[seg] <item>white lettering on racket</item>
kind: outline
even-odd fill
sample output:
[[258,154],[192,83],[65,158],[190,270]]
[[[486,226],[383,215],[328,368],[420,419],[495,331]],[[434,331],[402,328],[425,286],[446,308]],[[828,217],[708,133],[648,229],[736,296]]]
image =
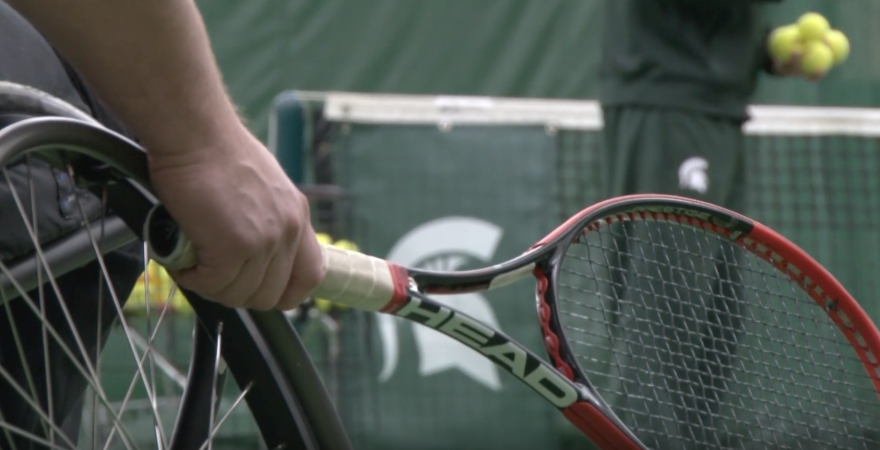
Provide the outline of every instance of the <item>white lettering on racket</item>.
[[399,310],[396,315],[435,329],[473,348],[521,380],[543,397],[558,408],[566,408],[578,400],[578,391],[572,383],[539,359],[531,355],[523,348],[487,326],[471,318],[436,303],[426,304],[419,298],[411,298],[406,305]]
[[[443,308],[436,311],[431,311],[418,308],[412,301],[402,308],[396,315],[417,321],[422,324],[436,329],[453,311]],[[415,315],[424,319],[424,320],[415,319]]]
[[440,331],[469,346],[478,350],[489,341],[490,337],[495,333],[491,329],[462,315],[455,315],[439,328]]

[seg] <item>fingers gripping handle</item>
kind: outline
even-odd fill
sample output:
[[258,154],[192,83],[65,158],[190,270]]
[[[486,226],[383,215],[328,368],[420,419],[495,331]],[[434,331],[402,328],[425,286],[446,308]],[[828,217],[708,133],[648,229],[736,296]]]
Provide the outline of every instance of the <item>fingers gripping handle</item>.
[[[324,298],[356,309],[378,311],[383,309],[394,299],[404,294],[406,284],[406,276],[397,268],[386,261],[371,256],[322,244],[322,256],[325,275],[321,283],[313,291],[311,295],[317,298]],[[148,213],[144,233],[144,240],[148,243],[150,257],[168,270],[173,271],[194,267],[197,263],[196,251],[192,243],[181,231],[164,207],[157,205]]]

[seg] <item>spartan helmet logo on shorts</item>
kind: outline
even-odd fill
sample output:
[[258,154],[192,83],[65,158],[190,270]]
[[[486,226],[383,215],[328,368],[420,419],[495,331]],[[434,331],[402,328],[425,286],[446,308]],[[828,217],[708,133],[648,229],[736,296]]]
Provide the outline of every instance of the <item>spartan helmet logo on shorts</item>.
[[680,189],[692,190],[702,194],[707,192],[709,185],[709,181],[707,172],[709,165],[707,159],[700,157],[691,157],[683,162],[678,169],[679,185]]
[[[471,217],[452,216],[438,219],[422,224],[401,237],[389,252],[387,260],[406,266],[438,270],[459,270],[468,265],[476,264],[481,266],[491,262],[504,231],[495,224]],[[399,333],[402,327],[411,329],[419,358],[419,374],[424,377],[451,370],[456,370],[488,388],[496,391],[501,388],[500,376],[494,364],[469,347],[430,328],[413,325],[409,322],[380,313],[377,317],[385,361],[378,379],[382,382],[388,381],[396,370],[399,357]],[[487,299],[478,293],[432,297],[436,301],[453,307],[495,328],[500,329],[493,310]]]

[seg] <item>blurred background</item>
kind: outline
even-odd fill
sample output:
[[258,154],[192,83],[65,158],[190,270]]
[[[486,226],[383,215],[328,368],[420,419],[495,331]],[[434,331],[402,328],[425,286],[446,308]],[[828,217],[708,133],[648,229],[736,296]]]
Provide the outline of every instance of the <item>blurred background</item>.
[[[602,115],[597,99],[604,1],[598,0],[311,0],[199,1],[228,89],[255,133],[272,148],[288,173],[312,199],[314,222],[323,239],[412,266],[457,270],[491,264],[514,257],[570,215],[602,198]],[[848,36],[853,48],[848,60],[819,83],[763,76],[752,99],[752,120],[746,124],[746,214],[785,234],[835,274],[876,320],[880,320],[878,271],[880,256],[880,108],[880,74],[880,2],[868,0],[792,0],[764,7],[769,24],[787,24],[808,10],[820,12]],[[394,319],[345,310],[317,300],[289,315],[311,352],[357,450],[500,448],[511,450],[584,448],[586,444],[553,408],[459,344]],[[532,300],[528,291],[514,289],[445,300],[541,351]],[[171,399],[175,395],[175,361],[186,366],[191,318],[183,304],[172,319],[182,323],[162,338]],[[218,448],[256,448],[255,429],[244,417],[230,417]],[[484,246],[463,248],[448,230],[464,227],[484,237]]]

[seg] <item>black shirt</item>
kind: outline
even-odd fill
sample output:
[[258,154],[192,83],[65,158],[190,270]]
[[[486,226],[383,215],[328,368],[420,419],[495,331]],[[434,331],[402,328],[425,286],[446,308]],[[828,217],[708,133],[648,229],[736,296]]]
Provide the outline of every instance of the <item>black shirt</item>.
[[600,75],[600,100],[603,105],[643,105],[678,108],[708,114],[744,119],[749,98],[754,91],[760,70],[770,71],[771,62],[765,44],[770,29],[760,19],[760,4],[781,0],[607,0]]

